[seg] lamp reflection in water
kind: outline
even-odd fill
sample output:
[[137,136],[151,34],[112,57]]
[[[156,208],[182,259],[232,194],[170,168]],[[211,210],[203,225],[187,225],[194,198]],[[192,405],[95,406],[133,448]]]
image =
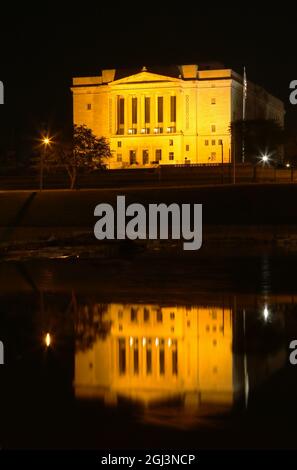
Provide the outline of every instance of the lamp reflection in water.
[[45,345],[48,349],[51,346],[52,342],[52,337],[50,333],[49,332],[45,334],[44,341]]

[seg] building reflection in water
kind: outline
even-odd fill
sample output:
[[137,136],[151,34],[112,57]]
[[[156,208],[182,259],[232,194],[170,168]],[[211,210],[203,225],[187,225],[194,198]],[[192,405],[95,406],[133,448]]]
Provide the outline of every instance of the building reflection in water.
[[116,405],[120,400],[127,400],[147,406],[179,401],[183,409],[198,409],[204,404],[213,404],[231,408],[238,383],[232,352],[233,330],[232,308],[180,307],[161,307],[154,305],[109,304],[105,313],[105,320],[111,322],[110,332],[104,337],[98,338],[88,349],[76,351],[75,364],[75,392],[77,398],[102,398],[106,404]]

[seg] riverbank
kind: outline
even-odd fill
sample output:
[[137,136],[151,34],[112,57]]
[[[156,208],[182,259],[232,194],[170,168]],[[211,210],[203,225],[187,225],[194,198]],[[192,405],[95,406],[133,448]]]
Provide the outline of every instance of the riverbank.
[[117,195],[126,195],[127,205],[136,202],[144,205],[160,203],[171,204],[199,203],[203,205],[203,246],[201,252],[207,255],[228,251],[241,254],[248,250],[257,253],[276,249],[297,251],[297,186],[291,184],[275,185],[271,184],[261,185],[234,185],[154,188],[144,187],[86,190],[48,190],[40,192],[24,191],[0,192],[0,246],[2,256],[17,251],[33,251],[41,253],[43,249],[54,248],[62,255],[69,253],[81,255],[87,246],[93,254],[118,253],[124,250],[168,251],[172,253],[182,251],[181,243],[174,241],[137,241],[132,243],[100,242],[94,238],[93,231],[95,222],[94,209],[97,204],[105,202],[115,206]]

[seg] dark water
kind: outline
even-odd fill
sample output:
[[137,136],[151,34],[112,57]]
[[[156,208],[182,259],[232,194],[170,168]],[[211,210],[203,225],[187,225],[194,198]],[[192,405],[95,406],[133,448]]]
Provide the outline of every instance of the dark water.
[[[62,260],[4,263],[0,267],[1,294],[0,313],[0,339],[3,343],[5,364],[0,367],[1,447],[6,448],[198,448],[296,448],[297,388],[297,367],[289,363],[289,343],[297,337],[297,298],[294,294],[294,260],[266,258],[208,261],[182,266],[159,261],[159,270],[155,270],[154,261],[137,266],[134,260],[119,260],[115,262]],[[163,277],[166,265],[168,275]]]

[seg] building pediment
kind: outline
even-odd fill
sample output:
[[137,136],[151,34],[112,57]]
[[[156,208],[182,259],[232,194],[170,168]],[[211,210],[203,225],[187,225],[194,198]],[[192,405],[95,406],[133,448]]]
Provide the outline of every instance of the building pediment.
[[110,83],[109,82],[109,86],[113,86],[129,84],[137,84],[157,82],[172,82],[179,83],[183,80],[175,78],[157,74],[145,71],[142,71],[142,72],[122,78],[123,79],[116,80]]

